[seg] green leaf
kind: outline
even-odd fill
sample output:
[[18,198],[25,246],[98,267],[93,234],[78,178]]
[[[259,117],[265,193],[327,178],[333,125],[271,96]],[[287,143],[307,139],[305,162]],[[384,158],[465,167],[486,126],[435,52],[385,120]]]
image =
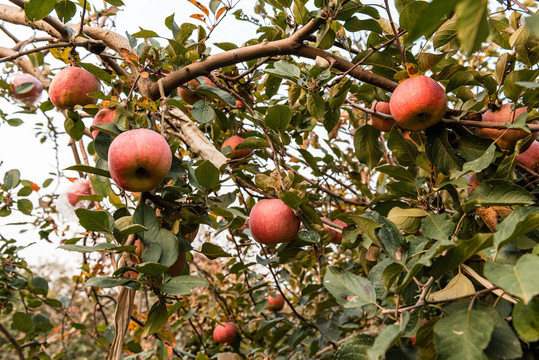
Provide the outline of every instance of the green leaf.
[[256,137],[249,137],[245,139],[244,140],[244,141],[235,148],[238,149],[264,149],[269,147],[269,144],[267,140],[262,138]]
[[267,69],[269,68],[264,69],[264,72],[269,73],[282,78],[293,80],[299,79],[301,73],[300,68],[295,65],[284,60],[281,60],[274,63],[274,69]]
[[307,108],[309,112],[313,117],[317,119],[321,119],[324,117],[325,111],[325,102],[323,98],[318,94],[316,93],[312,93],[314,94],[308,94],[307,97]]
[[385,355],[387,351],[397,340],[401,333],[401,327],[393,324],[387,326],[379,333],[374,342],[371,348],[369,348],[367,352],[370,360],[374,360],[385,359]]
[[511,241],[519,236],[539,229],[539,207],[533,206],[531,207],[519,207],[510,214],[497,226],[497,230],[494,236],[494,246],[499,249],[508,242]]
[[363,334],[355,334],[350,338],[348,339],[340,345],[335,356],[334,360],[368,360],[369,358],[367,352],[369,348],[374,344],[375,338],[373,335]]
[[17,187],[20,183],[20,171],[17,169],[12,169],[8,171],[7,171],[4,176],[4,185],[8,190]]
[[[66,131],[70,136],[73,140],[77,141],[81,139],[84,133],[85,126],[82,120],[78,115],[72,111],[68,110],[68,116],[64,122],[64,127]],[[73,114],[77,115],[76,117],[72,117]]]
[[436,240],[448,240],[452,236],[455,229],[457,225],[445,214],[431,214],[423,219],[422,220],[422,226],[423,232],[426,237]]
[[446,129],[441,123],[426,130],[427,140],[425,147],[426,153],[429,159],[437,168],[441,172],[445,174],[449,174],[460,169],[464,161],[460,156],[455,149],[453,149],[448,139],[448,133]]
[[539,294],[539,278],[537,275],[537,269],[539,269],[539,256],[534,254],[525,254],[519,259],[515,265],[509,264],[504,264],[496,262],[486,262],[484,268],[485,277],[493,283],[501,288],[508,293],[523,300],[524,304],[528,304],[535,295]]
[[286,105],[275,105],[268,108],[264,121],[268,127],[274,130],[280,130],[285,131],[291,119],[292,113],[291,109]]
[[135,280],[125,278],[107,277],[95,277],[87,280],[85,286],[89,286],[106,288],[110,288],[118,286],[124,286],[131,289],[138,288],[138,284]]
[[199,287],[208,287],[209,285],[206,279],[198,276],[176,276],[166,283],[160,288],[161,291],[170,295],[189,295],[192,288]]
[[33,210],[33,205],[31,201],[27,199],[18,199],[17,202],[17,206],[18,210],[22,212],[23,214],[30,215],[32,210]]
[[373,19],[360,19],[354,16],[346,21],[344,25],[345,29],[351,32],[357,32],[362,30],[366,30],[371,31],[375,33],[382,34],[383,30],[379,23]]
[[383,165],[376,168],[376,170],[380,172],[388,175],[397,180],[406,181],[415,184],[416,176],[408,170],[402,166],[390,165]]
[[[478,303],[479,309],[487,313],[494,321],[494,327],[489,344],[488,345],[484,352],[491,359],[497,359],[501,360],[508,359],[520,359],[522,356],[522,350],[520,342],[517,336],[499,311],[489,305],[482,303]],[[514,318],[513,320],[513,326],[514,324]]]
[[482,155],[478,158],[474,160],[464,163],[461,171],[456,172],[455,177],[459,177],[470,172],[474,172],[478,173],[487,168],[496,158],[496,146],[493,142]]
[[200,185],[208,192],[218,188],[220,183],[219,182],[219,171],[210,161],[205,161],[199,166],[195,170],[195,175]]
[[159,35],[155,32],[150,30],[146,30],[141,28],[140,31],[137,32],[131,35],[132,37],[139,38],[148,38],[159,37]]
[[494,180],[492,181],[484,182],[471,191],[462,207],[464,211],[468,212],[478,207],[485,206],[502,206],[529,205],[535,203],[536,198],[523,188],[508,181]]
[[41,20],[50,14],[54,8],[56,4],[56,0],[29,0],[24,3],[24,9],[26,17],[31,21],[36,21]]
[[225,51],[228,51],[233,50],[238,48],[238,46],[236,44],[228,42],[223,42],[219,43],[215,43],[216,46]]
[[368,304],[376,304],[376,294],[372,285],[366,278],[360,277],[338,267],[332,266],[328,266],[324,278],[323,283],[326,288],[335,298],[337,302],[346,308],[354,308],[361,307]]
[[524,342],[532,343],[539,340],[539,298],[535,297],[527,305],[522,302],[515,303],[512,313],[513,325],[519,336]]
[[164,273],[168,270],[168,265],[160,264],[162,263],[150,262],[145,262],[137,265],[136,268],[139,273],[147,274],[151,276],[159,276]]
[[166,302],[161,300],[157,300],[152,306],[148,314],[147,320],[144,326],[142,336],[146,337],[151,335],[155,333],[163,327],[167,323],[168,319],[168,312]]
[[423,23],[426,18],[422,14],[429,7],[429,3],[422,1],[413,1],[405,6],[400,13],[399,23],[402,28],[406,30],[412,30],[417,23]]
[[225,91],[221,89],[214,86],[206,85],[202,85],[197,87],[195,91],[196,93],[204,95],[213,98],[222,100],[230,106],[235,107],[236,103],[235,99],[232,95]]
[[388,147],[401,165],[407,166],[411,166],[416,165],[416,158],[418,154],[418,150],[414,143],[403,136],[402,131],[395,126],[393,126],[389,133],[387,144]]
[[[111,243],[102,243],[95,246],[87,246],[72,244],[66,244],[58,246],[58,248],[63,249],[69,251],[74,251],[82,253],[101,252],[127,251],[129,247],[119,247]],[[134,250],[135,246],[130,247]]]
[[112,81],[115,77],[114,73],[110,73],[95,65],[88,63],[79,63],[79,66],[83,68],[97,77],[108,84],[111,84]]
[[12,315],[12,328],[25,333],[29,333],[32,330],[33,326],[32,319],[30,315],[25,313],[19,312],[17,312]]
[[204,100],[200,100],[194,103],[191,114],[195,120],[202,124],[205,124],[213,120],[215,116],[215,112],[211,106],[211,102]]
[[488,345],[494,326],[494,321],[487,313],[477,310],[461,310],[451,314],[447,317],[440,319],[434,326],[434,341],[439,359],[455,360],[470,359],[486,359],[483,351]]
[[356,156],[360,162],[366,164],[369,169],[373,169],[379,162],[383,155],[383,151],[381,142],[379,138],[381,132],[370,125],[365,125],[356,130],[354,137],[354,147]]
[[110,173],[106,170],[90,166],[84,165],[78,164],[80,165],[74,165],[67,168],[65,170],[79,171],[97,175],[106,177],[111,178],[111,177]]
[[231,257],[231,255],[226,252],[218,245],[207,242],[202,245],[201,252],[203,254],[208,258],[211,260],[222,257]]
[[312,170],[314,175],[317,176],[321,176],[320,168],[319,167],[317,158],[314,157],[312,153],[306,150],[300,149],[298,149],[298,153],[299,151],[300,153]]
[[469,55],[473,53],[481,48],[482,42],[486,40],[489,34],[489,26],[487,17],[488,13],[488,0],[461,0],[456,6],[456,13],[458,14],[456,23],[457,35],[465,52]]
[[42,295],[47,296],[49,288],[47,280],[39,276],[33,276],[31,280],[31,284],[34,289],[35,292]]
[[452,17],[452,19],[444,23],[438,30],[432,40],[434,49],[437,49],[445,45],[453,40],[457,37],[456,24],[456,19]]
[[108,211],[102,210],[95,211],[89,210],[82,208],[74,210],[79,220],[80,225],[84,227],[87,231],[92,231],[112,234],[112,230],[114,225],[114,220]]
[[417,15],[421,20],[410,24],[409,32],[405,38],[405,44],[409,45],[413,43],[413,41],[424,35],[429,35],[437,29],[442,19],[447,16],[448,17],[456,5],[461,0],[434,0],[427,5],[429,6],[423,7],[422,12]]
[[303,25],[309,20],[309,12],[301,0],[294,0],[294,4],[292,10],[294,17],[294,19],[298,24]]

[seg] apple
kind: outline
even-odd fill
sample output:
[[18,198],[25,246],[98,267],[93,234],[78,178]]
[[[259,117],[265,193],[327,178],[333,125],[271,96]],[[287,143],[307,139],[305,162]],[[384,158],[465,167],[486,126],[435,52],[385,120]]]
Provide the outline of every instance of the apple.
[[[188,104],[192,105],[199,100],[203,99],[203,96],[194,92],[201,84],[195,79],[189,81],[182,87],[178,87],[178,93],[181,99],[185,101]],[[203,81],[204,81],[202,85],[207,85],[215,87],[217,86],[207,77],[202,77]],[[188,87],[188,89],[184,87]]]
[[43,85],[38,79],[31,75],[27,74],[17,74],[13,79],[11,85],[11,95],[14,99],[23,103],[27,105],[34,105],[41,96],[43,89]]
[[[532,142],[536,138],[536,133],[531,134],[525,131],[513,129],[509,130],[505,129],[477,128],[476,131],[476,135],[494,140],[501,149],[504,150],[512,151],[519,140],[529,137]],[[518,108],[513,111],[511,110],[512,104],[510,103],[506,103],[496,110],[489,110],[484,113],[481,118],[481,121],[485,122],[506,123],[513,123],[517,117],[523,113],[527,112],[527,107]]]
[[69,204],[75,207],[82,202],[79,199],[80,196],[87,196],[91,195],[90,185],[88,180],[84,179],[76,179],[67,190],[67,197]]
[[172,161],[172,154],[169,146],[166,140],[159,134],[152,130],[142,128],[127,131],[122,133],[115,138],[110,145],[108,153],[108,162],[110,174],[115,183],[121,188],[128,191],[139,192],[150,191],[157,187],[165,177],[170,169]]
[[279,311],[283,309],[285,301],[283,296],[279,293],[273,293],[267,296],[268,303],[267,308],[267,309],[273,311]]
[[249,227],[251,234],[255,241],[262,244],[273,244],[286,243],[292,241],[298,232],[300,223],[290,208],[280,199],[263,199],[256,203],[251,210],[249,218]]
[[[380,131],[385,132],[389,132],[394,124],[395,124],[395,120],[391,119],[383,118],[379,116],[375,115],[371,115],[371,125]],[[371,109],[377,112],[385,114],[391,115],[390,106],[389,102],[381,102],[375,101],[373,104]]]
[[412,77],[405,80],[397,86],[390,99],[390,112],[397,124],[401,127],[408,130],[417,131],[424,130],[438,123],[446,112],[447,100],[444,89],[434,80],[429,77],[421,75]]
[[471,187],[467,188],[467,193],[469,193],[480,184],[479,180],[477,179],[477,175],[478,174],[474,173],[468,177],[468,182],[470,186]]
[[[93,126],[97,125],[101,123],[111,123],[114,117],[115,111],[114,109],[105,108],[98,111],[93,120],[92,125]],[[99,132],[99,130],[93,130],[92,133],[94,140]]]
[[222,150],[229,146],[233,149],[227,154],[228,157],[233,159],[242,158],[249,156],[253,153],[251,149],[244,149],[236,150],[236,147],[244,141],[244,139],[237,135],[234,135],[224,140],[222,144],[221,149]]
[[52,103],[59,109],[63,109],[72,108],[77,105],[85,105],[98,103],[96,98],[90,98],[87,94],[99,91],[101,87],[100,81],[96,76],[84,69],[77,67],[66,67],[55,75],[49,87],[49,96]]
[[[328,227],[328,225],[324,224],[324,226],[330,235],[331,239],[331,242],[335,244],[341,244],[342,240],[342,233],[334,230]],[[332,220],[328,218],[324,217],[320,218],[323,220],[330,221],[336,224],[344,227],[348,226],[348,224],[340,220]]]
[[213,331],[213,337],[216,343],[223,343],[230,344],[234,342],[236,336],[237,330],[235,323],[231,322],[225,322],[216,326]]
[[521,153],[516,157],[517,161],[534,171],[539,172],[539,142],[534,141],[527,150]]

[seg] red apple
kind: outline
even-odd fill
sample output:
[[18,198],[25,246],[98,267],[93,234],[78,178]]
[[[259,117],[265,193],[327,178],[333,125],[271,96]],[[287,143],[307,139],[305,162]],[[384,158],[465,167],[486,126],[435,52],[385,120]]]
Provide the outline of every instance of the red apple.
[[539,142],[534,141],[527,150],[519,154],[516,158],[520,163],[534,171],[539,172]]
[[[188,104],[192,105],[199,100],[203,99],[203,96],[196,93],[195,94],[195,90],[201,85],[196,79],[193,79],[184,84],[184,87],[178,87],[178,93],[180,97]],[[203,77],[203,81],[204,81],[202,85],[207,85],[215,87],[217,86],[207,77]]]
[[69,203],[74,207],[80,202],[79,197],[82,196],[89,196],[91,193],[89,181],[85,179],[77,179],[72,183],[67,192],[67,198]]
[[249,227],[251,234],[255,241],[262,244],[271,244],[286,243],[292,241],[298,232],[300,223],[290,208],[280,199],[263,199],[254,205],[249,216]]
[[172,155],[168,143],[161,135],[154,131],[147,129],[135,129],[124,132],[116,137],[112,142],[109,148],[108,155],[108,163],[111,176],[115,183],[121,188],[128,191],[139,192],[150,191],[157,187],[162,181],[170,169],[172,161]]
[[12,84],[11,95],[14,99],[23,103],[27,105],[34,105],[40,97],[42,93],[43,87],[42,83],[36,78],[34,76],[27,74],[17,74],[13,79]]
[[59,109],[63,109],[72,108],[77,105],[81,105],[96,104],[97,98],[90,98],[87,94],[99,91],[101,88],[100,80],[94,75],[84,69],[77,67],[66,67],[56,74],[51,83],[49,89],[49,96],[52,103]]
[[[382,117],[375,115],[371,115],[371,125],[380,131],[385,132],[389,132],[395,122],[393,119],[382,118]],[[375,101],[373,104],[371,109],[377,112],[385,114],[391,115],[390,106],[389,102],[381,102]]]
[[414,131],[419,131],[424,130],[438,123],[442,118],[446,111],[447,99],[444,89],[434,80],[426,76],[415,76],[407,79],[397,86],[390,99],[390,112],[398,125],[403,128]]
[[285,301],[283,296],[279,293],[273,293],[267,296],[268,303],[267,308],[267,309],[273,311],[279,311],[283,309]]
[[480,183],[477,178],[477,174],[475,173],[469,176],[468,181],[468,182],[470,186],[471,187],[467,188],[467,193],[469,193],[480,184]]
[[237,330],[236,325],[232,322],[224,322],[224,323],[216,326],[213,331],[213,337],[216,343],[223,343],[230,344],[234,342],[236,336]]
[[[101,123],[109,123],[113,121],[115,110],[113,109],[105,108],[98,111],[93,120],[92,125],[93,126],[97,125]],[[99,132],[99,130],[93,130],[92,133],[94,140]]]
[[229,146],[233,149],[226,155],[230,158],[234,159],[246,157],[251,155],[253,150],[249,149],[244,149],[236,150],[236,147],[244,141],[244,139],[237,135],[233,135],[222,142],[221,150]]
[[[512,151],[519,139],[520,140],[528,137],[533,141],[538,133],[533,133],[531,134],[525,131],[513,129],[509,130],[505,129],[477,128],[476,131],[476,135],[494,140],[501,149],[504,150]],[[481,121],[485,122],[506,123],[513,123],[520,114],[527,112],[527,107],[518,108],[513,111],[511,110],[512,104],[508,103],[503,105],[497,110],[487,110],[482,116]]]
[[[331,242],[335,244],[341,244],[342,240],[342,233],[329,228],[325,223],[324,226],[330,235],[331,239]],[[324,220],[331,221],[337,225],[343,226],[344,227],[348,226],[348,224],[340,220],[330,220],[329,218],[323,217],[320,219]]]

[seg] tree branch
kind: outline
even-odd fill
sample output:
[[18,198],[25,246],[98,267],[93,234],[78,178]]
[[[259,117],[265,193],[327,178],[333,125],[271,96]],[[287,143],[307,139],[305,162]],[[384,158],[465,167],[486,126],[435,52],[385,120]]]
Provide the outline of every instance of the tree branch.
[[20,360],[24,360],[25,359],[21,345],[18,342],[8,330],[4,327],[2,323],[0,323],[0,332],[1,332],[5,335],[8,340],[14,347]]

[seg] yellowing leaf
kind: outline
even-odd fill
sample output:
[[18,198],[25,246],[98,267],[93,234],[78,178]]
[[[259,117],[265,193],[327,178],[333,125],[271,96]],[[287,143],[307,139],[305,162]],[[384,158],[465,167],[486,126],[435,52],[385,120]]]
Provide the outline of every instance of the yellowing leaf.
[[201,21],[206,22],[206,20],[204,16],[205,15],[199,14],[194,14],[189,17],[191,17],[197,19]]
[[226,7],[222,7],[224,8],[219,9],[217,13],[216,14],[216,20],[218,20],[222,14],[226,12],[227,9],[228,11],[228,8]]
[[438,301],[451,299],[462,296],[469,295],[475,293],[475,289],[471,281],[467,277],[462,274],[458,274],[447,284],[445,288],[431,294],[427,298],[428,301]]
[[197,1],[195,0],[187,0],[198,8],[208,16],[209,16],[209,10],[203,5]]

